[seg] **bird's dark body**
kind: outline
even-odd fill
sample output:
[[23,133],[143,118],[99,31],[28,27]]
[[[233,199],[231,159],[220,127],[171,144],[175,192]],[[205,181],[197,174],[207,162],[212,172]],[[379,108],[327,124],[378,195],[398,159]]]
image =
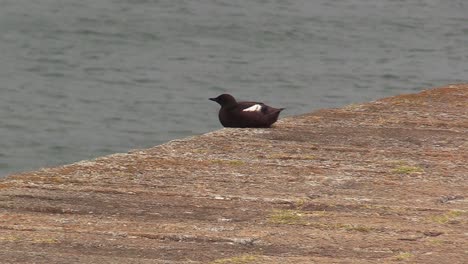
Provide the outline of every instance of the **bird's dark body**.
[[214,98],[209,99],[218,102],[221,106],[219,113],[219,120],[224,127],[250,128],[265,128],[270,126],[277,121],[280,113],[284,108],[274,108],[259,102],[237,102],[231,95],[224,94]]

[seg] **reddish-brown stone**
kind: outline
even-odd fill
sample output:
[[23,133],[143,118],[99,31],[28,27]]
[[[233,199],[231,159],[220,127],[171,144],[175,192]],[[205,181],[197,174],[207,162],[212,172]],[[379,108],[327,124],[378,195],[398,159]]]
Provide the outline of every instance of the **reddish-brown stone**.
[[375,263],[404,261],[414,263],[466,263],[468,253],[468,84],[457,84],[413,94],[396,96],[369,103],[350,105],[340,109],[328,109],[280,120],[272,129],[224,129],[203,135],[174,141],[153,148],[112,155],[69,165],[12,175],[0,181],[0,262],[5,263],[312,263]]

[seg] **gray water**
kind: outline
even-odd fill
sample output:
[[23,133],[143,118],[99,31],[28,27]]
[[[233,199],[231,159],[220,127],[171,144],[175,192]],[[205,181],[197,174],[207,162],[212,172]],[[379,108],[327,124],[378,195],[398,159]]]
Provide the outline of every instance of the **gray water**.
[[168,0],[0,0],[0,176],[15,172],[68,163],[112,153],[150,147],[172,139],[195,135],[221,128],[217,118],[218,105],[206,99],[227,91],[243,100],[260,100],[274,106],[287,108],[283,116],[305,113],[321,108],[336,107],[468,80],[468,0],[401,0],[397,1],[345,0],[253,0],[249,1],[211,0],[186,1]]

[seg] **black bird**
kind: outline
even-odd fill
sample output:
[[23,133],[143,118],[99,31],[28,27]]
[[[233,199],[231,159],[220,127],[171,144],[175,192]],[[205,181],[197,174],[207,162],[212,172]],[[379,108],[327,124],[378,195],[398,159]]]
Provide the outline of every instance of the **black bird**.
[[224,127],[232,127],[245,128],[249,127],[254,128],[264,128],[269,127],[276,122],[280,113],[285,108],[274,108],[259,102],[237,102],[235,98],[228,94],[222,94],[217,97],[208,99],[216,102],[222,106],[219,112],[219,120]]

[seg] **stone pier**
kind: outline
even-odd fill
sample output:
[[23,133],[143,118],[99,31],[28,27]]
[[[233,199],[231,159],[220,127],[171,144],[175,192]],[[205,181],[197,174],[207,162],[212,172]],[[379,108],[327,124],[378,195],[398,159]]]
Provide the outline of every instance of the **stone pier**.
[[269,129],[223,129],[202,135],[173,141],[156,147],[107,156],[63,166],[12,175],[0,181],[0,263],[7,263],[305,263],[468,263],[468,83],[426,90],[417,94],[401,95],[367,103],[349,105],[339,109],[326,109],[298,116],[282,119]]

